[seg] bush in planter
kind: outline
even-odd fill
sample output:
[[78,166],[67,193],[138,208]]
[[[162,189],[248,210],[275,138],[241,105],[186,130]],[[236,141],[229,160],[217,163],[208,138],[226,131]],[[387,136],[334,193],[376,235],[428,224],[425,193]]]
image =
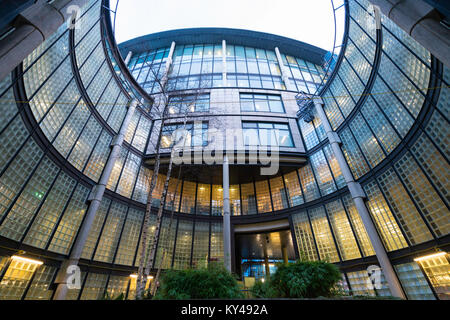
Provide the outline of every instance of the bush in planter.
[[238,299],[244,297],[234,276],[222,266],[218,264],[212,264],[207,268],[195,270],[191,269],[183,270],[169,270],[162,275],[161,280],[161,285],[157,292],[155,299]]
[[276,298],[313,298],[334,296],[336,285],[341,278],[340,270],[333,264],[323,261],[304,261],[301,260],[287,265],[279,264],[276,271],[266,283],[257,283],[251,291],[255,297]]

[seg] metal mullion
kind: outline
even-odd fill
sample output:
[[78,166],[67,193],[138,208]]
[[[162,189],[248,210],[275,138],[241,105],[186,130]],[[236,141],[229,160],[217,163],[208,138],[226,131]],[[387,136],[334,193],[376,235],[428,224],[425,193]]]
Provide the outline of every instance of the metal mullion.
[[290,208],[291,206],[287,192],[287,189],[284,176],[283,172],[281,172],[281,178],[283,183],[285,198],[286,196],[287,207]]
[[240,208],[240,215],[244,215],[243,207],[242,192],[242,186],[239,182],[238,184],[239,188],[239,192]]
[[269,193],[272,212],[274,211],[273,199],[271,190],[270,181],[269,179],[265,180],[267,181]]
[[258,202],[257,197],[256,186],[254,177],[252,177],[252,181],[254,192],[255,202],[256,210],[256,214],[259,214]]
[[299,253],[297,240],[296,236],[295,229],[292,218],[292,214],[291,213],[288,217],[289,224],[290,228],[291,238],[293,242],[293,244],[295,256],[296,259],[300,258],[300,254]]

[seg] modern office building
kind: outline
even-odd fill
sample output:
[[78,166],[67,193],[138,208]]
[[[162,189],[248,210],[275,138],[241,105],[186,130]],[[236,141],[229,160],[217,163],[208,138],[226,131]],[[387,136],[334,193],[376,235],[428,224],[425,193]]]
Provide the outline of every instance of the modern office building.
[[[213,261],[226,261],[239,276],[264,276],[276,261],[299,259],[326,260],[338,265],[342,273],[342,287],[352,295],[394,296],[410,299],[450,299],[449,127],[449,30],[435,19],[445,16],[445,4],[419,0],[421,11],[413,11],[405,0],[400,11],[387,6],[388,1],[349,0],[333,2],[336,10],[345,10],[345,32],[339,55],[286,37],[246,30],[211,28],[173,30],[148,35],[116,45],[107,0],[29,1],[2,11],[0,50],[0,299],[100,299],[106,291],[111,297],[122,293],[133,300],[146,204],[156,157],[156,141],[161,131],[161,167],[152,199],[149,240],[155,231],[158,207],[165,205],[153,271],[161,265],[163,269],[201,268]],[[211,132],[238,131],[232,150],[227,143],[224,150],[244,161],[198,162],[174,166],[166,203],[161,198],[173,141],[172,134],[177,127],[188,130],[188,147],[196,154],[217,146]],[[277,150],[279,170],[269,176],[262,173],[263,164],[249,159],[261,147]],[[71,265],[81,268],[79,286],[67,289],[65,273]],[[154,107],[162,96],[168,98],[169,118],[163,120]],[[68,8],[79,5],[75,21],[63,22],[75,12]],[[401,14],[408,12],[423,12],[426,18]],[[162,94],[157,81],[166,83],[167,92]]]

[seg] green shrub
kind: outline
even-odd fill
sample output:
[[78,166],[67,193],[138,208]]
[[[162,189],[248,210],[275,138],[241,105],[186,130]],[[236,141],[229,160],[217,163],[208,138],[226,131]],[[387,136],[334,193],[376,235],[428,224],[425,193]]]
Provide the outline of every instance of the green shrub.
[[271,276],[270,280],[263,283],[256,283],[254,288],[251,291],[255,297],[274,298],[306,298],[329,297],[334,295],[336,285],[341,278],[341,275],[338,268],[333,264],[322,261],[300,261],[286,265],[279,264],[275,273]]
[[276,297],[276,293],[274,291],[273,293],[273,288],[271,285],[270,281],[264,281],[266,282],[261,281],[257,281],[254,285],[250,290],[251,293],[254,298],[269,298]]
[[215,264],[211,264],[208,268],[196,270],[191,269],[183,270],[169,270],[161,276],[161,285],[154,299],[238,299],[244,297],[234,276],[222,266]]

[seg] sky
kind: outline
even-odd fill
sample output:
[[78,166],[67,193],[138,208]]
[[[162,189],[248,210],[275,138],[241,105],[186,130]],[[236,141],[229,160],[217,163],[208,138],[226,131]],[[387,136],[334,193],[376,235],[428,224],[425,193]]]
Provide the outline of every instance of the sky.
[[[133,38],[152,33],[177,29],[203,27],[225,27],[265,32],[296,39],[319,47],[329,51],[333,49],[335,30],[331,0],[193,0],[120,0],[118,5],[115,30],[116,42],[120,43]],[[344,26],[344,7],[336,10],[337,18],[337,44],[341,43]],[[333,0],[337,8],[344,0]],[[114,9],[117,0],[111,0],[111,8]]]

